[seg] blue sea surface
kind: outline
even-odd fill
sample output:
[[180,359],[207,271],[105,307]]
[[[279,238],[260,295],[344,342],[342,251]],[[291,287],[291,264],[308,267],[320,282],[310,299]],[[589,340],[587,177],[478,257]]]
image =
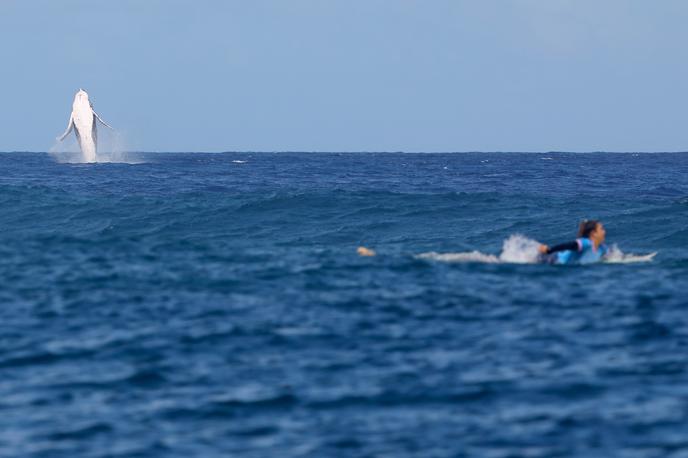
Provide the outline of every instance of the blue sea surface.
[[[688,154],[538,154],[492,153],[440,154],[306,153],[140,154],[130,163],[66,164],[41,153],[3,153],[0,162],[0,457],[488,457],[688,457]],[[652,262],[584,266],[440,261],[416,256],[426,252],[499,254],[504,241],[516,233],[549,244],[570,241],[581,218],[602,219],[609,240],[627,254],[658,253]],[[355,250],[360,245],[376,250],[376,257],[359,257]]]

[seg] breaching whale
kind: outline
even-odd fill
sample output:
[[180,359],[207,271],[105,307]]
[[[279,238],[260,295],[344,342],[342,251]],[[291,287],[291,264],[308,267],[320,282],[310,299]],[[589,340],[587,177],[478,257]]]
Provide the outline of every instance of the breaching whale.
[[73,107],[68,124],[67,129],[62,136],[57,139],[61,141],[74,129],[85,162],[97,162],[97,137],[96,120],[100,121],[102,124],[111,129],[113,128],[103,121],[98,114],[94,111],[87,92],[80,88],[74,98]]

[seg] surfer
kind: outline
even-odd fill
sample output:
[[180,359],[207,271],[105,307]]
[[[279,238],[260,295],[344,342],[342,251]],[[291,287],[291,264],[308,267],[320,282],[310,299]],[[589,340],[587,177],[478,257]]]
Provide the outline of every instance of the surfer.
[[553,264],[572,264],[576,263],[585,264],[602,261],[609,251],[608,247],[604,244],[606,233],[605,229],[601,222],[594,220],[585,220],[580,223],[577,239],[571,242],[564,243],[550,247],[541,243],[539,247],[540,258],[541,262]]

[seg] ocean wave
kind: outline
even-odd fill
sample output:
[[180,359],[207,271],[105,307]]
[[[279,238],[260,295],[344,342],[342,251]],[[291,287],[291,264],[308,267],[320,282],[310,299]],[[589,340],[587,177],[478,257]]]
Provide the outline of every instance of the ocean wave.
[[80,425],[68,427],[55,432],[48,435],[47,438],[54,441],[81,440],[90,439],[98,435],[111,433],[114,429],[112,425],[107,422],[96,421],[91,423],[90,421]]
[[[459,436],[477,456],[576,455],[599,456],[612,449],[621,453],[686,452],[676,440],[685,429],[687,416],[676,406],[688,381],[688,356],[680,350],[688,328],[683,291],[688,268],[687,155],[630,157],[613,155],[331,155],[149,154],[150,165],[61,165],[44,154],[9,154],[0,156],[0,279],[2,369],[0,443],[8,456],[150,456],[238,454],[260,456],[418,455],[449,456],[457,452],[446,445]],[[547,234],[549,242],[569,239],[581,218],[603,219],[610,240],[619,243],[610,253],[612,263],[640,262],[632,268],[619,264],[577,269],[535,265],[537,241],[527,234]],[[351,248],[362,244],[374,247],[379,256],[360,258]],[[333,444],[353,444],[357,450],[337,450]],[[644,259],[661,250],[652,263]]]

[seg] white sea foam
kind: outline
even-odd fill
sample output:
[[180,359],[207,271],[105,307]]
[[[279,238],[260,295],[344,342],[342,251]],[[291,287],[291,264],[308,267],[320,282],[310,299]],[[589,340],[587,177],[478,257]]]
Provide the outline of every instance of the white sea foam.
[[615,244],[610,247],[609,253],[605,257],[604,262],[609,263],[636,263],[651,262],[658,252],[654,252],[644,255],[639,255],[630,253],[628,254],[622,252]]
[[522,264],[529,263],[536,263],[538,260],[540,243],[519,234],[514,234],[504,241],[501,254],[500,254],[499,258],[501,262],[510,263],[518,263]]
[[[538,248],[540,243],[519,234],[514,234],[504,241],[500,255],[486,254],[478,251],[449,253],[427,252],[415,256],[420,259],[452,263],[486,263],[490,264],[499,263],[526,264],[533,264],[538,262],[539,255]],[[604,262],[609,263],[632,263],[651,262],[657,253],[655,252],[646,255],[626,254],[621,251],[615,244],[610,249],[609,254],[605,257]]]
[[428,252],[417,255],[418,258],[446,262],[466,262],[489,263],[533,263],[537,262],[539,242],[533,240],[518,234],[514,234],[504,241],[501,254],[497,256],[490,254],[486,254],[478,251],[451,253],[446,253]]
[[489,254],[485,254],[478,251],[473,251],[471,252],[445,253],[430,252],[422,253],[416,256],[417,258],[445,262],[466,262],[489,263],[497,263],[501,262],[497,256]]

